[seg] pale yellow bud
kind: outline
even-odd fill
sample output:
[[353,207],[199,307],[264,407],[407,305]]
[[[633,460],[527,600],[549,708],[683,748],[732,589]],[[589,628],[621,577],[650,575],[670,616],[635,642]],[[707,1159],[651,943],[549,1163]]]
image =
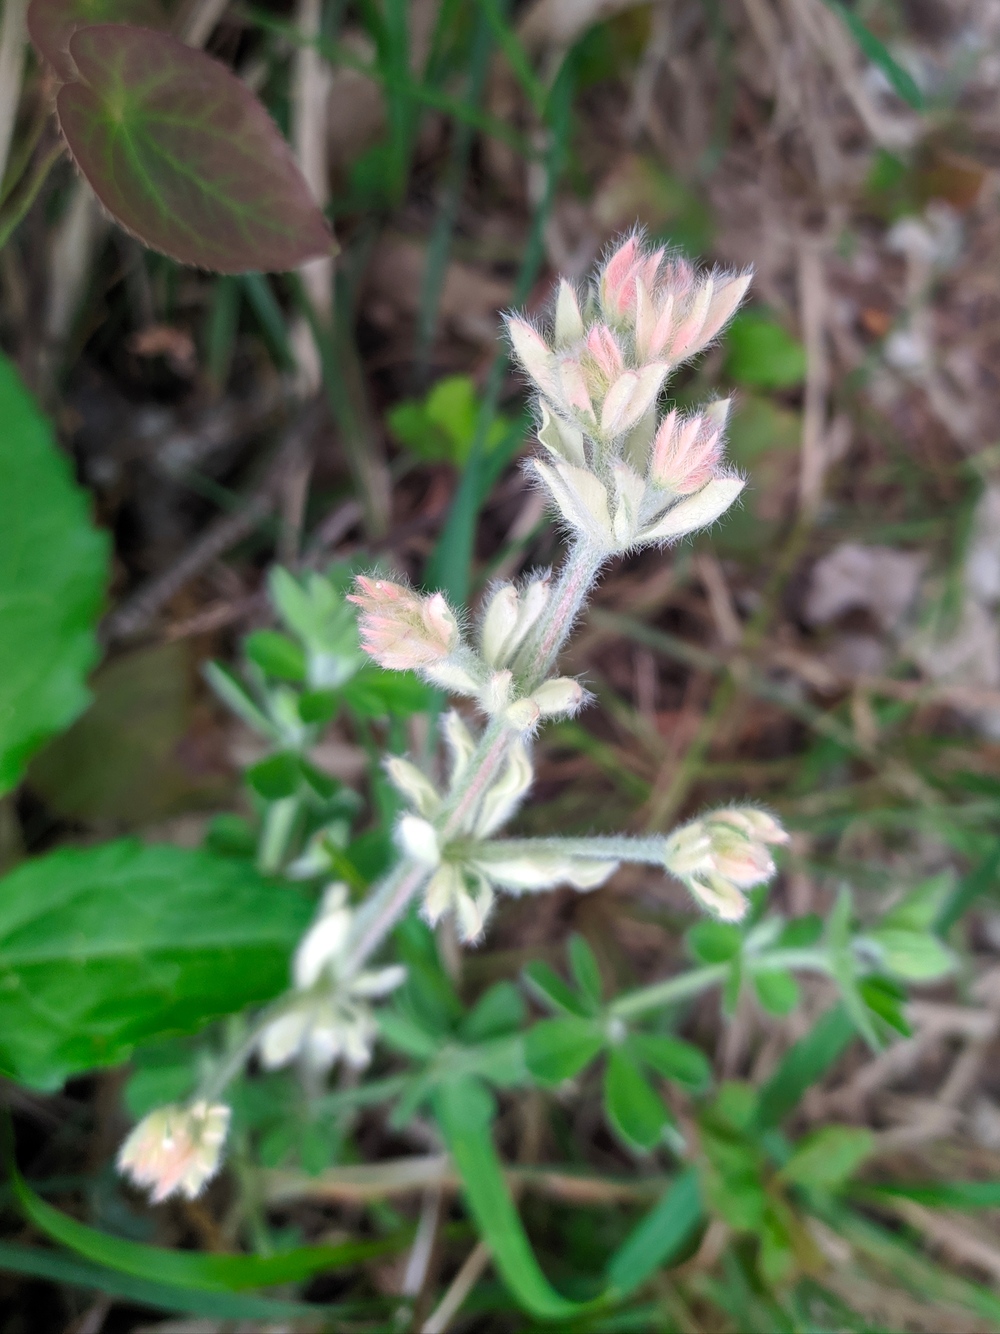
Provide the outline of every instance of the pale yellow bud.
[[578,711],[585,699],[585,692],[578,682],[569,677],[559,677],[545,682],[534,691],[531,697],[543,717],[549,717],[572,714]]

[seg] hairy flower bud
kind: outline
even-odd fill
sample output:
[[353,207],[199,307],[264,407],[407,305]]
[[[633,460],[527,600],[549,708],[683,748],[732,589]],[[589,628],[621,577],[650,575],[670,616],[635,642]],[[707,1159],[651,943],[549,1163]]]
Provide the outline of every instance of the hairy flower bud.
[[558,677],[545,682],[534,691],[531,698],[544,718],[572,714],[579,710],[587,694],[577,681],[567,677]]
[[722,455],[722,433],[729,407],[729,400],[723,400],[696,416],[682,417],[674,408],[662,421],[654,439],[650,462],[649,479],[655,486],[681,496],[689,495],[701,489],[716,472]]
[[424,597],[403,586],[389,581],[358,576],[357,591],[347,599],[360,607],[359,627],[363,649],[383,667],[392,670],[410,670],[424,668],[443,662],[459,644],[458,623],[441,593]]
[[664,863],[667,870],[683,882],[698,901],[722,920],[737,921],[745,915],[748,904],[742,891],[768,881],[776,870],[769,846],[788,842],[788,835],[774,817],[756,808],[730,808],[711,813],[676,830],[665,842]]
[[119,1170],[139,1185],[149,1190],[153,1203],[159,1203],[176,1193],[193,1200],[218,1170],[231,1114],[229,1106],[198,1100],[186,1106],[171,1104],[151,1112],[136,1125],[120,1149],[117,1161]]

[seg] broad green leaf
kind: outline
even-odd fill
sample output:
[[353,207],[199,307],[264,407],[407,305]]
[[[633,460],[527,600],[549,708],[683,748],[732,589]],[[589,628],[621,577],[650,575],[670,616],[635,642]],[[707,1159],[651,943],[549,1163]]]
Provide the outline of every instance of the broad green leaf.
[[75,485],[69,461],[58,450],[49,427],[8,360],[0,355],[0,599],[0,794],[19,782],[28,759],[48,737],[69,725],[90,700],[84,680],[98,658],[98,648],[93,629],[101,608],[108,571],[108,542],[93,525],[85,493]]
[[887,977],[873,977],[861,979],[858,984],[857,991],[862,1003],[874,1014],[890,1027],[904,1036],[910,1036],[913,1032],[905,1016],[904,1008],[907,998],[906,992],[898,983]]
[[799,987],[793,975],[785,969],[757,971],[753,975],[753,985],[761,1006],[770,1013],[778,1015],[785,1015],[792,1012],[797,1006],[799,998]]
[[742,932],[734,925],[705,918],[694,924],[685,935],[685,942],[689,952],[696,961],[708,964],[726,962],[738,954],[742,944]]
[[730,324],[726,339],[727,353],[725,371],[737,384],[764,389],[794,388],[805,379],[806,357],[804,346],[787,333],[783,327],[763,312],[750,310],[739,313]]
[[349,708],[362,719],[379,719],[392,715],[405,718],[417,713],[430,711],[435,697],[434,691],[411,672],[397,672],[382,670],[369,664],[353,676],[342,688],[342,697]]
[[865,1128],[843,1125],[826,1125],[807,1136],[797,1144],[791,1157],[780,1171],[783,1180],[807,1187],[837,1188],[841,1186],[873,1151],[875,1140],[871,1131]]
[[929,932],[881,926],[866,934],[878,945],[885,970],[896,977],[915,982],[926,982],[942,977],[954,970],[956,961],[951,951]]
[[435,1096],[435,1112],[462,1183],[464,1193],[480,1233],[502,1277],[523,1307],[538,1319],[566,1319],[586,1311],[592,1305],[573,1303],[557,1293],[542,1273],[509,1194],[492,1139],[493,1100],[476,1080],[465,1078],[447,1082]]
[[592,1004],[596,1012],[603,1000],[603,983],[597,961],[588,943],[581,935],[574,933],[569,939],[568,950],[571,972],[579,990]]
[[155,29],[168,29],[169,20],[159,0],[32,0],[27,12],[28,33],[38,52],[49,61],[63,80],[74,79],[76,71],[69,54],[69,40],[77,29],[98,24],[127,24]]
[[289,797],[297,790],[302,776],[302,770],[298,756],[292,752],[282,751],[269,756],[250,767],[246,772],[246,779],[256,792],[267,800],[276,801]]
[[674,1036],[638,1033],[630,1037],[629,1046],[634,1054],[661,1075],[693,1090],[700,1090],[707,1086],[711,1077],[711,1065],[702,1050]]
[[333,253],[333,239],[287,144],[261,104],[229,69],[214,59],[161,32],[113,23],[78,29],[69,40],[69,53],[78,77],[58,90],[56,105],[61,128],[77,165],[111,216],[145,244],[183,263],[224,273],[291,270],[312,257]]
[[784,927],[775,945],[780,949],[790,949],[809,948],[821,939],[823,932],[823,920],[818,914],[813,913],[802,917],[792,919]]
[[620,1299],[634,1291],[661,1266],[668,1264],[679,1255],[701,1222],[703,1214],[697,1174],[689,1168],[679,1176],[662,1198],[638,1224],[611,1258],[607,1270],[608,1283]]
[[989,1181],[956,1181],[927,1184],[895,1183],[880,1183],[855,1189],[860,1196],[877,1199],[880,1195],[909,1199],[932,1207],[958,1209],[1000,1208],[1000,1181]]
[[344,1243],[336,1246],[307,1246],[265,1257],[238,1254],[224,1255],[165,1249],[102,1233],[77,1221],[43,1201],[15,1174],[14,1191],[25,1214],[42,1232],[91,1261],[132,1276],[183,1288],[216,1291],[235,1291],[300,1281],[317,1273],[343,1268],[400,1248],[407,1239]]
[[262,879],[249,864],[171,846],[144,846],[131,839],[84,849],[66,849],[26,862],[0,881],[0,1070],[21,1082],[41,1089],[55,1089],[71,1074],[125,1061],[136,1044],[170,1035],[196,1032],[210,1020],[270,999],[287,985],[290,954],[313,913],[308,899],[297,890]]
[[755,1121],[759,1131],[774,1129],[795,1108],[807,1089],[821,1078],[846,1048],[855,1035],[854,1026],[843,1006],[839,1004],[823,1014],[810,1032],[786,1052],[777,1069],[760,1091]]
[[295,682],[305,681],[306,676],[306,657],[302,648],[287,636],[279,632],[270,630],[258,630],[247,636],[244,646],[248,658],[269,675],[279,679]]
[[605,1045],[605,1036],[598,1024],[591,1020],[573,1016],[567,1016],[538,1022],[525,1034],[525,1059],[529,1072],[543,1084],[557,1084],[576,1075],[589,1064]]
[[668,1114],[661,1099],[649,1084],[632,1058],[622,1048],[615,1048],[610,1053],[604,1079],[604,1103],[606,1113],[613,1128],[627,1144],[642,1151],[648,1151],[657,1144],[668,1121]]

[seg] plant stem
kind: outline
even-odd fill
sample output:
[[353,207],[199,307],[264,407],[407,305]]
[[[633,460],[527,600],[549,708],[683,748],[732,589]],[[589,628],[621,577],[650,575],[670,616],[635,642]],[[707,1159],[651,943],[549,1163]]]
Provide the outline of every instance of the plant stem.
[[525,681],[528,691],[533,690],[548,678],[562,649],[573,629],[606,556],[579,541],[569,551],[546,609],[526,643],[518,653],[514,666],[515,674]]
[[720,963],[693,970],[684,974],[619,997],[607,1007],[608,1015],[619,1018],[631,1017],[688,999],[724,981],[729,971],[729,963]]
[[386,936],[403,914],[410,901],[420,889],[430,874],[429,869],[404,858],[380,883],[358,910],[353,926],[347,953],[353,969],[358,970],[378,948]]
[[285,857],[299,808],[299,799],[295,796],[290,796],[272,803],[268,808],[262,829],[258,854],[258,865],[261,871],[272,874],[279,870]]
[[40,162],[18,198],[14,201],[11,209],[6,216],[0,220],[0,250],[4,247],[35,201],[51,169],[64,153],[64,145],[59,141]]
[[26,20],[27,0],[4,0],[2,21],[0,25],[0,181],[4,177],[20,99],[24,64],[24,55],[27,37]]

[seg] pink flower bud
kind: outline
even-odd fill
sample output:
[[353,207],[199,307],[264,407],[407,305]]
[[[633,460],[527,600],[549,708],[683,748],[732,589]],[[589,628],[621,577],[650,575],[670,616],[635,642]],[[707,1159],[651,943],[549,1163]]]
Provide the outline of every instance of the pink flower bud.
[[621,351],[613,333],[604,323],[592,327],[587,336],[586,349],[605,383],[612,383],[624,371],[624,363]]
[[458,645],[459,634],[456,620],[442,595],[420,596],[404,586],[387,581],[359,576],[356,584],[358,591],[347,599],[360,607],[359,629],[363,649],[382,667],[392,670],[410,670],[429,667],[446,659]]
[[655,486],[678,495],[689,495],[701,489],[716,472],[722,456],[722,439],[720,419],[724,419],[725,412],[711,411],[692,417],[681,417],[674,408],[661,423],[653,442],[649,479]]
[[193,1200],[218,1169],[231,1114],[229,1107],[200,1100],[188,1106],[171,1104],[153,1111],[140,1121],[123,1144],[118,1156],[118,1169],[141,1186],[150,1190],[152,1202],[159,1203],[177,1193]]

